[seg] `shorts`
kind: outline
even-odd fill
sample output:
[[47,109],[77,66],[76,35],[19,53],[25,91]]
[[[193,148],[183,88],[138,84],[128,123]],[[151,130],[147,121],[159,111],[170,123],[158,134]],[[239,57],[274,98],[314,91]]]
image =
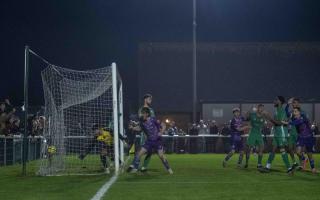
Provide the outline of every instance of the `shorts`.
[[100,154],[105,155],[109,157],[110,157],[111,160],[113,160],[114,154],[114,145],[109,145],[104,142],[99,141],[98,143],[98,147],[100,152]]
[[264,143],[263,138],[261,134],[251,133],[250,133],[247,140],[247,145],[251,147],[256,146],[262,146]]
[[298,137],[297,141],[296,146],[301,147],[305,147],[307,152],[310,153],[314,152],[314,149],[315,141],[314,137],[310,136],[311,137]]
[[273,140],[272,142],[273,146],[279,147],[283,147],[288,145],[288,137],[274,136]]
[[231,149],[235,151],[242,151],[243,149],[243,139],[239,136],[233,136],[235,137],[231,137]]
[[107,149],[107,144],[106,143],[102,141],[98,141],[98,147],[100,150],[103,149]]
[[290,135],[288,139],[288,143],[291,147],[291,145],[296,145],[298,137],[297,133],[290,133]]
[[164,150],[163,149],[162,141],[160,140],[146,140],[146,141],[142,147],[146,149],[148,153],[157,152],[160,150]]

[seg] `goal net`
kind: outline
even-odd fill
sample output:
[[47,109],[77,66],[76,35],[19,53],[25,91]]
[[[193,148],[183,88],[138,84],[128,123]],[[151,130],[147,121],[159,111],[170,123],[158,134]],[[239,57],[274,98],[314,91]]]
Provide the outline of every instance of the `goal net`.
[[39,174],[44,175],[77,174],[87,174],[119,172],[120,166],[124,161],[124,157],[123,142],[119,139],[123,133],[122,86],[121,78],[117,71],[116,65],[114,62],[111,66],[93,70],[80,71],[49,65],[41,72],[45,101],[45,119],[46,121],[43,136]]

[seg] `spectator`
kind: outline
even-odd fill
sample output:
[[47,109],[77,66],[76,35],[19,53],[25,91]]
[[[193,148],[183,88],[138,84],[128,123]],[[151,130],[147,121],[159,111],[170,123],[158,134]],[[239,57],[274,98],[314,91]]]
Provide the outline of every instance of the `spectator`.
[[10,113],[14,108],[11,103],[9,99],[10,98],[6,98],[4,101],[6,107],[5,110],[6,113]]
[[228,123],[225,123],[221,131],[221,134],[225,136],[230,135],[230,129]]
[[319,129],[317,125],[316,121],[314,121],[311,126],[311,128],[313,135],[319,135]]
[[195,123],[190,126],[192,127],[189,127],[189,135],[198,135],[198,128],[196,124]]
[[5,114],[6,106],[5,102],[0,102],[0,114],[2,115],[4,112]]
[[39,119],[39,123],[38,126],[39,124],[38,130],[39,128],[39,134],[42,135],[45,127],[46,122],[46,118],[44,116],[40,116]]
[[213,119],[210,123],[210,128],[209,126],[210,130],[210,134],[213,135],[214,135],[218,134],[219,130],[218,131],[218,126],[216,125],[216,121],[214,120]]
[[270,123],[269,125],[267,121],[265,121],[265,123],[262,129],[262,133],[264,136],[272,134],[271,133]]
[[28,118],[28,135],[35,136],[37,136],[42,134],[43,128],[41,124],[40,119],[38,116],[34,115]]
[[4,102],[1,102],[0,105],[0,134],[3,135],[5,134],[5,126],[6,118],[5,120],[6,115],[5,111],[6,107]]
[[167,131],[168,135],[173,136],[178,134],[178,129],[175,124],[175,121],[171,121],[170,124],[170,125]]
[[207,124],[204,124],[206,123],[202,120],[200,120],[199,125],[196,127],[198,127],[199,135],[201,134],[202,135],[208,134],[209,132]]
[[8,130],[6,126],[10,123],[9,122],[10,118],[14,117],[15,109],[16,108],[8,109],[6,103],[7,102],[1,102],[0,105],[0,134],[5,135],[9,134],[8,133]]
[[15,135],[20,134],[20,122],[19,118],[15,117],[11,117],[6,123],[5,134],[8,135]]

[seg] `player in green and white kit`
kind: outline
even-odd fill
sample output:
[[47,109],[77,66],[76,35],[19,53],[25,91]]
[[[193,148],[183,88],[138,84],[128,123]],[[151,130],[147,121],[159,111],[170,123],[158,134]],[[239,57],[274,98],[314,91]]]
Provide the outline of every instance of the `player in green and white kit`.
[[272,152],[270,152],[268,160],[266,166],[263,171],[268,172],[270,171],[272,162],[274,159],[276,150],[279,148],[283,161],[284,162],[287,169],[287,174],[292,174],[294,169],[290,164],[287,152],[286,153],[286,148],[288,145],[288,129],[286,124],[282,123],[284,121],[288,121],[288,118],[285,109],[283,105],[285,102],[285,98],[281,96],[278,96],[274,102],[275,109],[275,113],[274,118],[272,121],[274,124],[274,136],[272,144],[273,146]]
[[258,169],[262,168],[262,160],[264,147],[264,143],[262,135],[262,129],[266,120],[265,119],[264,106],[263,104],[259,104],[256,109],[254,108],[253,112],[248,112],[246,116],[246,119],[250,121],[250,125],[251,127],[247,141],[246,158],[246,163],[244,167],[247,169],[251,151],[255,146],[258,153],[258,162],[257,167]]

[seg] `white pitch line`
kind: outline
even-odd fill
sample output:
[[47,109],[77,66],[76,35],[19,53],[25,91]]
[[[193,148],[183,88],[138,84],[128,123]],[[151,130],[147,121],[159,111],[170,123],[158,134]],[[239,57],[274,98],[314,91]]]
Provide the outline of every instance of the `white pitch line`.
[[119,176],[115,175],[101,187],[95,195],[95,196],[90,199],[92,200],[99,200],[105,195],[110,188],[116,181],[118,177]]
[[[109,181],[106,182],[98,191],[95,195],[95,196],[90,199],[92,200],[100,200],[107,192],[110,188],[116,181],[118,177],[118,175],[116,174],[112,176]],[[130,155],[125,161],[122,167],[121,166],[122,170],[126,165],[130,158]]]
[[[142,182],[137,181],[131,182],[133,181],[128,182],[122,181],[118,181],[117,184],[135,184],[133,185],[142,184],[218,184],[216,183],[225,184],[243,184],[243,182],[231,181],[193,181],[163,181],[159,182],[147,181],[140,181]],[[274,183],[274,181],[253,181],[249,182],[245,182],[255,184],[261,183],[263,184]],[[277,183],[290,183],[293,181],[291,180],[285,180],[281,181],[277,181]]]

